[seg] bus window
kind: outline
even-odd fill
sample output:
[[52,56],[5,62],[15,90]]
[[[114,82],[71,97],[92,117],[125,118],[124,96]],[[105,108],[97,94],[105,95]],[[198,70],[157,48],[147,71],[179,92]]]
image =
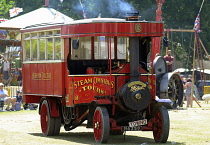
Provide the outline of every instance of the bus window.
[[53,39],[51,38],[47,38],[47,60],[53,60]]
[[24,40],[25,54],[25,59],[23,60],[28,61],[30,60],[30,40]]
[[109,37],[101,36],[97,36],[99,37],[95,37],[94,40],[94,58],[97,59],[108,59],[108,42],[112,43],[111,44],[111,58],[114,59],[114,37]]
[[[72,60],[90,60],[91,58],[91,37],[82,37],[80,38],[79,39],[79,45],[78,49],[73,49],[73,47],[70,48],[72,48],[71,55]],[[71,42],[72,46],[73,45],[73,41],[74,43],[76,39],[77,39],[79,38],[73,38]]]
[[39,60],[45,60],[45,39],[39,39]]
[[53,35],[53,31],[47,31],[46,34],[47,37],[52,37]]
[[46,45],[44,44],[46,44],[45,40],[47,40],[45,38],[46,36],[44,31],[42,32],[37,33],[39,34],[39,38],[38,43],[39,44],[38,47],[38,51],[39,55],[38,56],[38,60],[45,60]]
[[54,59],[57,60],[61,59],[61,38],[55,38],[55,48],[54,53],[55,51],[54,55]]
[[24,45],[23,45],[25,49],[24,50],[24,54],[26,54],[22,56],[24,57],[23,60],[28,61],[30,61],[30,33],[27,33],[23,35],[24,43]]
[[31,36],[31,40],[32,38],[31,43],[31,56],[32,60],[31,58],[32,62],[33,60],[37,60],[37,33],[32,33]]
[[52,60],[61,60],[63,55],[62,51],[62,47],[61,42],[62,41],[61,37],[60,30],[53,30],[49,31],[49,30],[47,31],[43,31],[32,33],[27,33],[23,35],[24,41],[24,60],[27,61]]
[[126,54],[128,46],[129,43],[127,43],[128,39],[127,37],[118,37],[117,40],[117,59],[126,59]]
[[32,55],[32,61],[35,60],[37,60],[37,39],[32,39],[32,51],[31,49]]

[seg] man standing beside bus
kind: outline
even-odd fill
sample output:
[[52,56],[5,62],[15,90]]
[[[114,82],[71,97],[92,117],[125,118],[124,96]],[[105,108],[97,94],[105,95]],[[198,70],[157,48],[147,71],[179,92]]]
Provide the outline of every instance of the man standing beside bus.
[[166,61],[168,68],[168,72],[172,72],[172,65],[174,60],[174,56],[173,58],[171,50],[168,50],[167,53],[168,54],[164,56],[164,58]]

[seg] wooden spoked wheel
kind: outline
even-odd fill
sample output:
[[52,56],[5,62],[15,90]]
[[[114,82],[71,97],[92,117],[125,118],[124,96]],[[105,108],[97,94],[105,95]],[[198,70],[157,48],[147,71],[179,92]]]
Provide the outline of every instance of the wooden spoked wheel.
[[181,106],[183,98],[183,84],[181,79],[179,75],[175,74],[173,74],[170,78],[168,84],[168,96],[171,101],[172,101],[171,103],[171,107],[175,109],[180,106]]
[[158,143],[166,143],[169,135],[169,129],[170,125],[168,111],[165,107],[161,107],[157,109],[156,110],[154,116],[153,130],[153,134],[155,142]]
[[95,141],[98,143],[106,143],[108,140],[110,130],[109,115],[107,109],[104,107],[97,107],[95,111],[93,120],[94,134]]
[[58,135],[60,132],[61,123],[61,119],[60,117],[54,118],[50,117],[49,108],[49,106],[47,100],[44,100],[42,103],[41,107],[40,116],[40,120],[42,132],[45,136],[51,136]]

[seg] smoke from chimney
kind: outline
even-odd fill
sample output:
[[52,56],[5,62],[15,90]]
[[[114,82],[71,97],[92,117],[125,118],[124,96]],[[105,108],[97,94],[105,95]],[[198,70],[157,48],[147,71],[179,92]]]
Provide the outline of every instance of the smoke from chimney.
[[[96,0],[91,0],[91,2],[88,0],[83,0],[83,6],[88,17],[97,17],[101,12],[101,16],[104,17],[119,17],[124,18],[126,13],[127,12],[134,9],[134,7],[130,4],[124,0],[100,0],[102,1]],[[73,8],[79,11],[83,11],[82,10],[80,3],[78,1],[78,4]]]

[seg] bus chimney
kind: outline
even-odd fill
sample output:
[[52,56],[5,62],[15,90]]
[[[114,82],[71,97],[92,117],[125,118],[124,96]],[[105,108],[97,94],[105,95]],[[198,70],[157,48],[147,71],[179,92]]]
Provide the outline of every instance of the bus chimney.
[[130,52],[130,69],[131,81],[138,81],[139,79],[140,74],[139,73],[139,37],[130,37],[129,44],[130,48],[129,46]]
[[127,11],[125,18],[126,16],[126,21],[138,21],[140,16],[139,15],[139,11],[137,10],[132,10],[128,12]]

